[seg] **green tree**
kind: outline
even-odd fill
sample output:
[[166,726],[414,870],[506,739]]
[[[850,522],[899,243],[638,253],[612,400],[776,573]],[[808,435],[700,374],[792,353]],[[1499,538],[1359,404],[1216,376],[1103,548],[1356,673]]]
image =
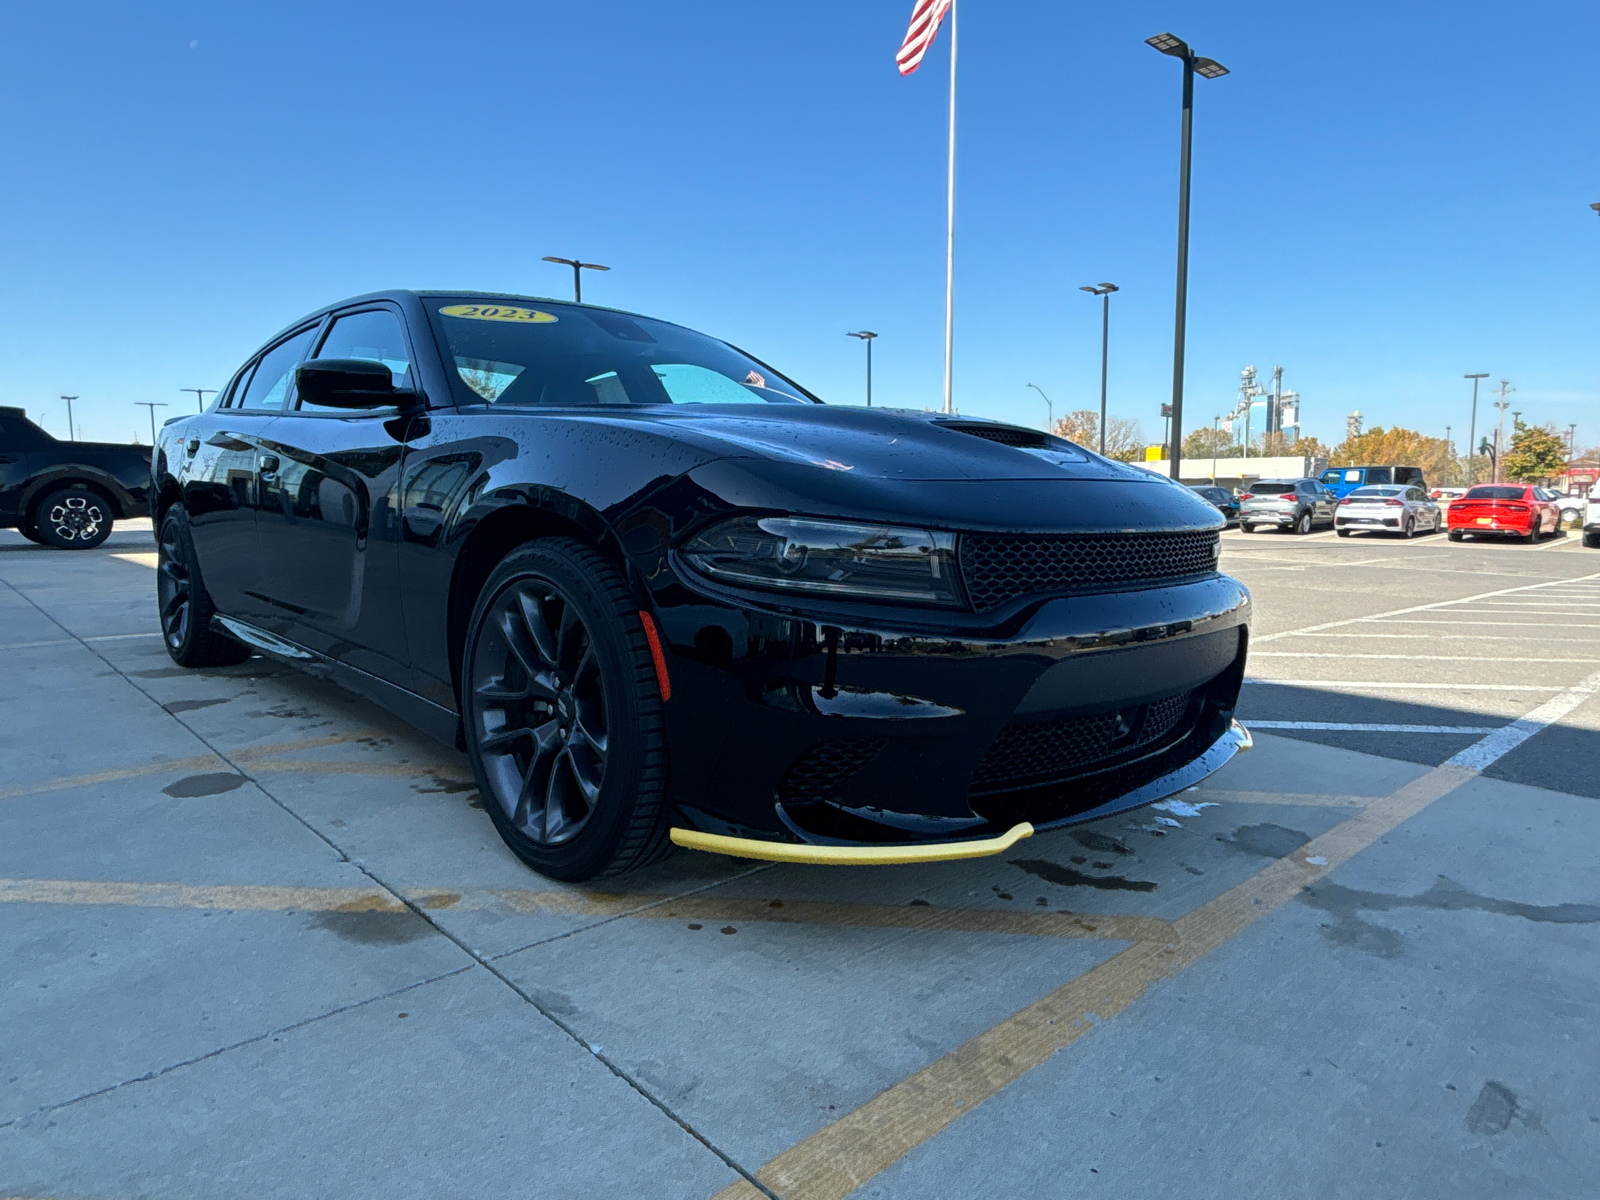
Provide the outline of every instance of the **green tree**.
[[1566,463],[1565,442],[1554,431],[1546,427],[1530,426],[1517,420],[1510,447],[1504,455],[1501,474],[1515,482],[1532,483],[1548,480],[1561,473]]
[[1457,471],[1453,444],[1442,438],[1431,438],[1410,429],[1374,427],[1366,432],[1343,442],[1329,454],[1330,466],[1401,465],[1420,466],[1429,484],[1440,483]]
[[1196,429],[1183,439],[1182,452],[1185,459],[1235,458],[1239,456],[1239,449],[1231,433],[1219,430],[1211,425]]

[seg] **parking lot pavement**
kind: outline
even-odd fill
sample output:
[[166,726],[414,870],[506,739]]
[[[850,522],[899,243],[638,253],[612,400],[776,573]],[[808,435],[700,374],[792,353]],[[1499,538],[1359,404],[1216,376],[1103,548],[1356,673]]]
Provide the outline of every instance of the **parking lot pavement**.
[[174,669],[155,637],[148,524],[87,553],[46,552],[0,532],[0,943],[11,966],[0,1009],[0,1196],[463,1195],[755,1197],[1334,1194],[1578,1196],[1600,1172],[1596,1010],[1595,753],[1600,727],[1600,557],[1567,538],[1537,547],[1228,533],[1223,562],[1256,597],[1252,667],[1241,710],[1257,748],[1165,806],[1033,837],[999,858],[901,868],[773,867],[690,853],[596,889],[554,885],[506,853],[478,804],[464,758],[331,687],[265,660],[199,673]]

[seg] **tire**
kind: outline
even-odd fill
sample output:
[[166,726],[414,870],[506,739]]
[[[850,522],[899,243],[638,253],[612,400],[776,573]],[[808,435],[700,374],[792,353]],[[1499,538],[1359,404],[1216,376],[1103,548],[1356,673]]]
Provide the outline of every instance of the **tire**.
[[1522,541],[1529,545],[1536,545],[1540,539],[1540,522],[1538,514],[1534,514],[1528,533],[1524,535],[1517,535],[1517,540]]
[[1447,530],[1447,539],[1452,542],[1462,542],[1465,534],[1460,530]]
[[99,493],[83,486],[71,486],[51,493],[42,500],[34,512],[33,523],[41,544],[68,550],[86,550],[96,548],[105,542],[112,530],[113,512],[110,503]]
[[1336,529],[1337,536],[1343,538],[1347,538],[1351,535],[1351,531],[1347,529]]
[[591,546],[567,537],[531,541],[502,560],[483,588],[469,624],[461,671],[463,726],[483,805],[509,849],[537,872],[559,881],[578,882],[648,866],[669,854],[667,782],[668,758],[661,690],[637,605],[616,569]]
[[1600,531],[1591,531],[1585,530],[1583,534],[1582,546],[1586,548],[1600,548]]
[[1405,521],[1403,527],[1402,534],[1405,539],[1409,540],[1415,538],[1415,524],[1414,520],[1408,517]]
[[181,506],[173,506],[163,520],[158,541],[157,574],[158,615],[164,644],[170,657],[180,666],[196,668],[244,663],[253,653],[248,647],[212,629],[210,621],[216,610],[205,588],[194,551],[187,513]]
[[1312,529],[1312,516],[1310,512],[1306,511],[1299,516],[1293,527],[1293,532],[1298,535],[1305,535],[1310,533]]

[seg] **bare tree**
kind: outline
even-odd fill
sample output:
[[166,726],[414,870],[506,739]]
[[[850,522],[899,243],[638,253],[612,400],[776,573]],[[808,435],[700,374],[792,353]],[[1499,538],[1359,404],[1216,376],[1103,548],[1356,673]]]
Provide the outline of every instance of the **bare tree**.
[[[1105,450],[1107,457],[1121,461],[1134,461],[1143,457],[1145,443],[1139,421],[1109,416],[1106,425]],[[1054,428],[1056,435],[1083,447],[1098,452],[1099,440],[1099,414],[1092,410],[1074,410],[1057,421]]]

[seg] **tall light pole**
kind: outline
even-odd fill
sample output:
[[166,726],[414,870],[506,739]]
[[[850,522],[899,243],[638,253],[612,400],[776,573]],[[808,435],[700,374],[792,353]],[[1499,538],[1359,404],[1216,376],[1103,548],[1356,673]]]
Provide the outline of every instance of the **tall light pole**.
[[1228,69],[1211,59],[1196,56],[1185,42],[1169,33],[1162,33],[1146,39],[1147,44],[1165,54],[1182,59],[1184,65],[1182,107],[1176,299],[1175,308],[1173,386],[1171,428],[1171,478],[1177,483],[1181,478],[1182,410],[1185,348],[1193,88],[1194,74],[1210,79],[1227,75]]
[[1499,483],[1500,463],[1503,453],[1503,427],[1505,410],[1509,409],[1508,394],[1517,390],[1509,385],[1509,381],[1502,379],[1499,388],[1495,389],[1502,397],[1493,404],[1500,411],[1495,440],[1494,473],[1492,482]]
[[1103,304],[1102,337],[1102,358],[1098,452],[1104,457],[1105,447],[1107,412],[1107,378],[1109,311],[1109,295],[1119,290],[1118,286],[1111,283],[1103,282],[1096,286],[1081,286],[1079,290],[1085,291],[1102,298]]
[[871,331],[861,331],[859,332],[848,332],[847,335],[861,340],[865,343],[866,351],[866,407],[872,407],[872,341],[879,335]]
[[568,259],[551,256],[544,256],[543,261],[570,266],[573,270],[574,284],[574,303],[581,303],[581,270],[586,269],[601,271],[609,271],[610,267],[597,264],[588,263],[573,259]]
[[1215,474],[1217,455],[1217,445],[1220,438],[1220,422],[1221,418],[1219,413],[1214,419],[1214,435],[1212,441],[1212,467],[1210,475],[1210,479],[1211,483],[1215,484]]
[[204,413],[204,407],[203,394],[215,394],[218,389],[186,388],[181,388],[180,391],[188,393],[191,392],[197,395],[197,401],[198,411]]
[[1473,481],[1472,459],[1476,452],[1475,447],[1475,441],[1476,435],[1475,428],[1479,381],[1488,377],[1488,373],[1475,373],[1462,376],[1473,381],[1473,393],[1471,422],[1469,428],[1467,473],[1466,484],[1470,487]]
[[68,396],[64,395],[60,397],[67,403],[69,417],[68,424],[69,441],[76,441],[76,428],[73,421],[72,402],[80,397],[76,396]]
[[1047,405],[1047,418],[1048,422],[1046,432],[1052,434],[1054,429],[1053,412],[1053,405],[1049,398],[1039,386],[1028,382],[1026,386],[1033,389],[1038,392],[1045,401]]
[[153,448],[156,438],[156,427],[154,419],[154,408],[169,406],[164,402],[134,402],[139,406],[147,407],[150,416],[151,438],[151,444]]

